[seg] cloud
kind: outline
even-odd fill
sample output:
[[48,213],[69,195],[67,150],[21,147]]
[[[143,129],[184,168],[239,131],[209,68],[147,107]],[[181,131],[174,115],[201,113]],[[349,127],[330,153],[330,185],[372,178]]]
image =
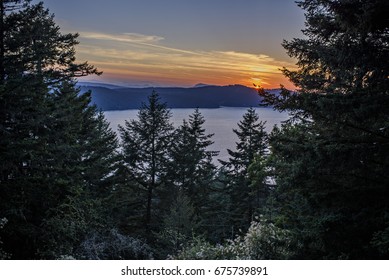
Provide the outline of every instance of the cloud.
[[151,35],[145,35],[137,33],[133,33],[111,34],[104,33],[90,32],[83,32],[83,33],[79,35],[84,38],[99,40],[115,41],[131,43],[153,43],[158,42],[165,39],[163,37]]
[[157,42],[164,40],[164,37],[157,36],[153,35],[147,35],[136,33],[109,34],[105,33],[88,32],[84,32],[80,34],[81,39],[82,38],[98,40],[125,43],[138,45],[170,51],[182,53],[193,53],[193,52],[185,50],[158,45]]
[[77,48],[80,59],[91,61],[90,62],[111,76],[124,77],[128,76],[158,81],[165,80],[173,84],[175,80],[185,84],[194,84],[200,82],[219,84],[239,83],[252,86],[252,78],[267,86],[276,86],[280,83],[285,83],[279,69],[283,67],[294,68],[290,63],[277,60],[265,54],[257,54],[234,51],[222,51],[188,50],[166,46],[160,43],[166,39],[160,36],[134,33],[113,34],[87,32],[81,33],[80,40],[84,42]]

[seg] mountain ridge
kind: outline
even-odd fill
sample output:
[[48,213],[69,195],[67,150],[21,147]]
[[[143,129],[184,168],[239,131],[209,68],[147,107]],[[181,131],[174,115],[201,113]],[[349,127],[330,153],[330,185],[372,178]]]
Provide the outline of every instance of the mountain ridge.
[[[100,109],[104,111],[116,110],[139,109],[144,102],[147,102],[147,97],[155,90],[159,94],[161,101],[166,103],[169,108],[208,108],[231,107],[258,107],[262,99],[258,94],[256,89],[247,87],[242,85],[229,85],[225,86],[205,85],[198,87],[185,88],[181,87],[147,87],[143,88],[123,87],[108,88],[98,84],[94,85],[90,84],[86,85],[80,84],[81,93],[91,91],[92,102]],[[280,91],[278,90],[269,90],[272,91]]]

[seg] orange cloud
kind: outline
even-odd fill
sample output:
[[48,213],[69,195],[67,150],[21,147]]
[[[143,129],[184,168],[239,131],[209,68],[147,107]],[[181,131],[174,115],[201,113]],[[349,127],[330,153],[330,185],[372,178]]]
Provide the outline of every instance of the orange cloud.
[[162,45],[163,37],[152,35],[144,35],[135,33],[111,34],[88,32],[80,35],[81,43],[78,48],[78,57],[82,60],[87,60],[105,73],[102,79],[109,80],[124,81],[129,80],[150,81],[166,85],[190,86],[200,82],[210,84],[242,84],[248,86],[253,86],[253,81],[267,88],[275,88],[282,84],[293,89],[292,84],[282,75],[279,69],[283,67],[295,68],[290,62],[279,61],[267,55],[246,53],[234,51],[218,51],[186,50]]

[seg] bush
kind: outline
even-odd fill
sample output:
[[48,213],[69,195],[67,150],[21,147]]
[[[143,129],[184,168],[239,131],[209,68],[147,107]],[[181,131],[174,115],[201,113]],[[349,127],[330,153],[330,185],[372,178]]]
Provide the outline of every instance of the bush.
[[389,252],[389,228],[388,226],[385,230],[375,233],[374,235],[371,243],[374,248],[378,251],[380,255],[384,256],[388,254]]
[[112,229],[104,234],[95,232],[91,233],[87,239],[82,242],[79,252],[81,258],[96,260],[116,260],[127,259],[125,260],[134,259],[153,259],[151,248],[146,244],[140,240],[126,235],[120,234],[117,229]]
[[[3,252],[2,246],[3,242],[1,240],[0,238],[0,260],[10,259],[10,255],[8,254],[4,251]],[[1,220],[0,218],[0,228],[1,230],[8,221],[6,218],[2,218]]]
[[243,236],[239,236],[233,240],[229,240],[223,245],[212,245],[203,239],[198,238],[194,238],[190,245],[181,250],[178,255],[171,258],[180,259],[189,259],[193,260],[204,259],[235,259],[239,260],[248,259],[287,259],[291,253],[289,249],[291,242],[291,237],[288,231],[277,227],[273,224],[266,221],[267,220],[263,220],[258,222],[253,221],[247,233]]

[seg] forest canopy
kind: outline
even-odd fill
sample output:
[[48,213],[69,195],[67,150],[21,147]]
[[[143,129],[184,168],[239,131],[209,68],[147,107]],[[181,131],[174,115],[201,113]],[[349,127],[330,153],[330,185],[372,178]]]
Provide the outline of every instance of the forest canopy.
[[117,134],[112,131],[102,112],[92,105],[90,92],[81,94],[77,84],[77,77],[103,74],[87,62],[76,62],[77,34],[62,34],[52,14],[41,3],[35,4],[26,0],[0,0],[0,259],[387,259],[389,255],[389,68],[389,3],[385,0],[305,0],[297,3],[305,11],[306,25],[304,37],[282,42],[287,54],[297,61],[297,70],[283,69],[282,73],[296,85],[298,91],[290,91],[283,87],[279,95],[261,88],[258,93],[263,98],[262,105],[290,113],[290,119],[267,134],[264,129],[265,123],[253,108],[248,109],[234,131],[239,141],[228,150],[229,159],[215,165],[214,158],[219,152],[211,149],[213,135],[206,132],[203,126],[207,121],[197,108],[178,128],[172,125],[168,104],[162,102],[157,91],[150,91],[147,101],[143,102],[136,119],[126,121]]

